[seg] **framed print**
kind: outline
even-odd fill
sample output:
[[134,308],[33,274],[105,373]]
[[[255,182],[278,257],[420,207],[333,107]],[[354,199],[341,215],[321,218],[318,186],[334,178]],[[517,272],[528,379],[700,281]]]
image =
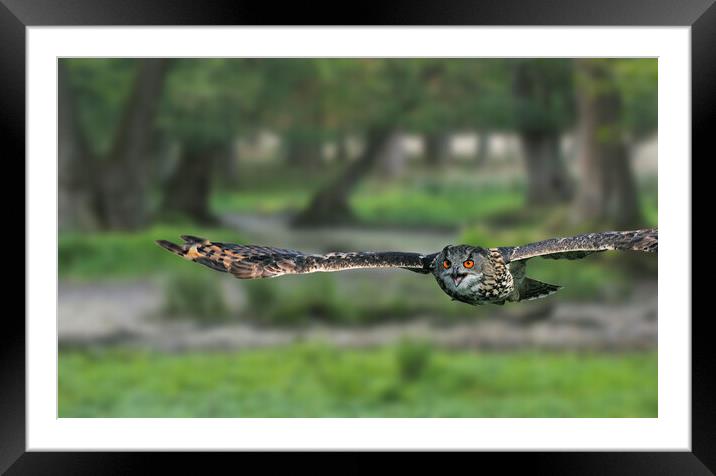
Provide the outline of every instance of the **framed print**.
[[[219,2],[202,8],[173,2],[147,2],[120,9],[110,2],[4,2],[0,10],[0,50],[5,73],[2,105],[7,157],[26,157],[26,320],[7,319],[0,455],[8,473],[122,471],[138,468],[136,452],[287,450],[480,451],[483,458],[514,450],[528,465],[556,473],[588,472],[597,466],[621,475],[658,467],[663,473],[709,474],[714,471],[713,380],[703,322],[691,316],[691,155],[705,155],[715,67],[716,8],[710,1],[688,2],[676,10],[666,2],[591,3],[496,2],[392,6],[319,21],[291,8],[277,12]],[[658,228],[665,243],[658,257]]]

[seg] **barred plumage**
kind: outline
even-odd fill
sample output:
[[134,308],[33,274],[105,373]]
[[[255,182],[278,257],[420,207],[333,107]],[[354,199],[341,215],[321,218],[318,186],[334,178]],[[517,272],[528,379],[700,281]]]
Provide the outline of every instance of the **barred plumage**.
[[228,272],[241,279],[269,278],[287,274],[301,274],[317,272],[327,272],[366,268],[405,268],[420,272],[429,272],[423,255],[416,253],[394,252],[335,252],[323,255],[315,254],[307,254],[294,250],[252,245],[244,245],[215,242],[183,234],[184,245],[180,246],[164,240],[158,240],[157,244],[182,257],[205,265],[220,271]]

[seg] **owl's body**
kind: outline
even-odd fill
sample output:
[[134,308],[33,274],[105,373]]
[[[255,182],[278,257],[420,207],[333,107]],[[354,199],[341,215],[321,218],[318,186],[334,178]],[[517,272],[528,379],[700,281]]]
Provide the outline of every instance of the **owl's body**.
[[432,274],[442,290],[454,300],[474,305],[489,303],[499,304],[541,298],[554,293],[562,287],[526,277],[526,261],[534,257],[557,259],[579,259],[593,253],[611,250],[627,250],[656,253],[658,249],[658,229],[645,230],[592,233],[563,238],[555,238],[516,247],[485,248],[468,245],[446,246],[441,252],[429,254],[398,252],[362,252],[330,253],[325,255],[307,254],[298,251],[260,246],[219,243],[191,236],[182,236],[185,242],[182,247],[164,240],[156,241],[160,246],[184,258],[204,265],[218,271],[227,272],[241,279],[269,278],[286,274],[299,274],[365,268],[401,268],[424,274]]
[[526,264],[523,260],[505,263],[505,258],[499,248],[486,249],[469,245],[447,246],[436,258],[432,271],[440,288],[453,299],[473,305],[480,305],[488,303],[503,304],[507,301],[517,301],[541,298],[557,291],[562,287],[545,283],[526,277]]
[[[446,246],[435,261],[432,272],[440,288],[453,299],[475,305],[491,302],[499,303],[509,299],[514,294],[515,286],[515,279],[500,253],[495,249],[487,249],[466,245]],[[472,263],[469,268],[464,265]]]

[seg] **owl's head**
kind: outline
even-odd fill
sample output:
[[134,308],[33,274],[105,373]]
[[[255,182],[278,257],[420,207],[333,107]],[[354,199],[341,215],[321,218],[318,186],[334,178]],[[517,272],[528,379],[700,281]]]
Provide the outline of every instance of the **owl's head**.
[[435,274],[437,278],[441,280],[448,289],[461,290],[466,290],[470,288],[482,279],[484,271],[489,264],[486,250],[482,248],[468,245],[447,245],[436,258],[435,263]]

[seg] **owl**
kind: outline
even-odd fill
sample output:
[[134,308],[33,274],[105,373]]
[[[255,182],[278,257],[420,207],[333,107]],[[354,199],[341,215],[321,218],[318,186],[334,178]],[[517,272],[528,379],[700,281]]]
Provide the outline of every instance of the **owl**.
[[499,304],[537,299],[556,293],[562,287],[526,277],[526,264],[529,259],[537,257],[552,259],[580,259],[591,254],[612,250],[634,251],[658,253],[658,230],[654,228],[631,231],[613,231],[582,234],[570,237],[554,238],[525,245],[488,248],[470,245],[447,245],[442,251],[429,254],[402,252],[336,252],[325,254],[308,254],[293,250],[269,247],[215,242],[189,235],[181,236],[184,242],[181,246],[165,240],[155,241],[158,245],[187,260],[201,264],[217,271],[229,273],[240,279],[270,278],[283,275],[338,271],[366,268],[400,268],[427,275],[432,274],[440,288],[454,300],[472,305]]

